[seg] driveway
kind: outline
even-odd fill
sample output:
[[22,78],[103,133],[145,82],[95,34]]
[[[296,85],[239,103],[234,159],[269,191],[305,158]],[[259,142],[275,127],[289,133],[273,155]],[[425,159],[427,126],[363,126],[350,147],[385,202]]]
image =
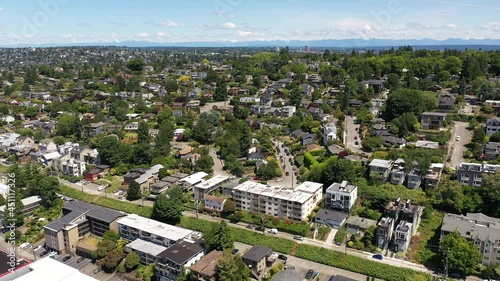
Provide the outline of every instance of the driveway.
[[214,175],[230,176],[229,175],[229,174],[224,171],[223,166],[224,168],[223,160],[219,158],[218,157],[215,151],[215,149],[211,148],[209,148],[209,154],[212,158],[214,163],[213,169]]
[[[359,138],[359,131],[360,125],[354,123],[355,119],[355,117],[350,116],[346,116],[345,119],[345,124],[344,143],[346,147],[346,148],[350,149],[353,153],[362,153],[370,155],[371,153],[364,152],[362,149],[361,141]],[[358,145],[355,145],[356,141],[358,141]],[[357,137],[358,139],[356,140],[353,138]]]
[[[472,132],[466,129],[469,124],[468,122],[461,122],[455,121],[455,125],[453,129],[448,152],[450,161],[447,161],[446,166],[456,169],[461,162],[464,162],[464,154],[467,149],[465,145],[469,143],[471,139]],[[458,142],[456,139],[457,136],[460,136],[460,140]]]
[[[273,180],[268,181],[268,185],[273,186],[283,186],[287,188],[295,188],[301,183],[297,178],[298,174],[298,170],[294,164],[294,158],[292,154],[288,155],[286,154],[285,150],[292,151],[288,147],[284,145],[284,143],[276,139],[272,140],[274,146],[277,147],[276,151],[277,155],[276,156],[277,159],[283,174],[279,179],[283,179],[279,181]],[[297,176],[294,174],[297,173]]]

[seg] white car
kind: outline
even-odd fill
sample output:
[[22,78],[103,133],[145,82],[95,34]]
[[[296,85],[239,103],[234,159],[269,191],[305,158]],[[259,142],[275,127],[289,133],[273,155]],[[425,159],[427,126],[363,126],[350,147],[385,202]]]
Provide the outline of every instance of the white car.
[[456,141],[460,141],[460,136],[456,136]]
[[96,189],[99,191],[101,191],[105,189],[107,187],[105,186],[100,186]]
[[38,245],[40,246],[36,246],[33,250],[35,252],[41,249],[42,247],[42,245]]
[[276,182],[282,182],[284,180],[282,178],[278,178],[277,180],[276,178]]
[[31,244],[27,242],[23,243],[20,245],[20,247],[21,249],[25,250],[31,247]]

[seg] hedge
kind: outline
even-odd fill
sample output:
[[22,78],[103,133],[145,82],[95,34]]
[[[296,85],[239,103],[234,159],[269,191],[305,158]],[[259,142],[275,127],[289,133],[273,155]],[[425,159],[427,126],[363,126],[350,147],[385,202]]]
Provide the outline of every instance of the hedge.
[[[296,235],[305,236],[309,233],[310,227],[308,223],[289,220],[282,220],[278,218],[274,218],[266,215],[266,222],[265,226],[269,228],[275,228],[280,231],[285,232]],[[260,220],[261,220],[260,215],[257,217],[247,212],[243,212],[244,216],[241,219],[242,222],[253,224],[261,225]],[[279,222],[276,225],[275,222]]]
[[295,256],[300,258],[339,268],[363,274],[369,276],[388,281],[398,281],[415,280],[413,279],[421,280],[425,279],[430,281],[430,275],[412,270],[412,269],[397,267],[373,261],[350,255],[346,255],[340,252],[314,246],[304,244],[300,244],[297,249]]
[[129,202],[123,201],[108,197],[105,197],[88,194],[84,192],[62,185],[61,184],[59,191],[62,195],[64,195],[74,199],[83,201],[97,205],[121,211],[128,213],[134,213],[146,217],[151,217],[153,208],[151,207],[134,204]]

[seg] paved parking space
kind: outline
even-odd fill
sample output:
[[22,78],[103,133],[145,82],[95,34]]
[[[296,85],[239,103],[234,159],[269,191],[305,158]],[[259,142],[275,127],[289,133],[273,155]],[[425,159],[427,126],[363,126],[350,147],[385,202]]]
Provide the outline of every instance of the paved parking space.
[[68,260],[64,262],[63,260],[66,255],[63,255],[56,258],[56,259],[61,262],[76,269],[81,270],[91,264],[91,260],[90,259],[86,259],[83,261],[79,263],[77,262],[80,257],[81,256],[73,256]]

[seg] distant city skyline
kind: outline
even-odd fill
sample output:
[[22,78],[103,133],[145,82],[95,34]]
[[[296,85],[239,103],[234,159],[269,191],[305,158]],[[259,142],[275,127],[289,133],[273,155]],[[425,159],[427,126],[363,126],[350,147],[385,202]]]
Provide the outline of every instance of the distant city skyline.
[[429,39],[442,40],[450,38],[475,39],[500,39],[500,8],[496,0],[415,0],[351,1],[321,0],[315,1],[293,0],[284,1],[244,0],[199,0],[167,1],[112,0],[104,1],[49,0],[31,1],[5,0],[0,3],[0,45],[44,44],[115,43],[129,41],[144,41],[160,43],[228,41],[232,42],[282,40],[360,39]]

